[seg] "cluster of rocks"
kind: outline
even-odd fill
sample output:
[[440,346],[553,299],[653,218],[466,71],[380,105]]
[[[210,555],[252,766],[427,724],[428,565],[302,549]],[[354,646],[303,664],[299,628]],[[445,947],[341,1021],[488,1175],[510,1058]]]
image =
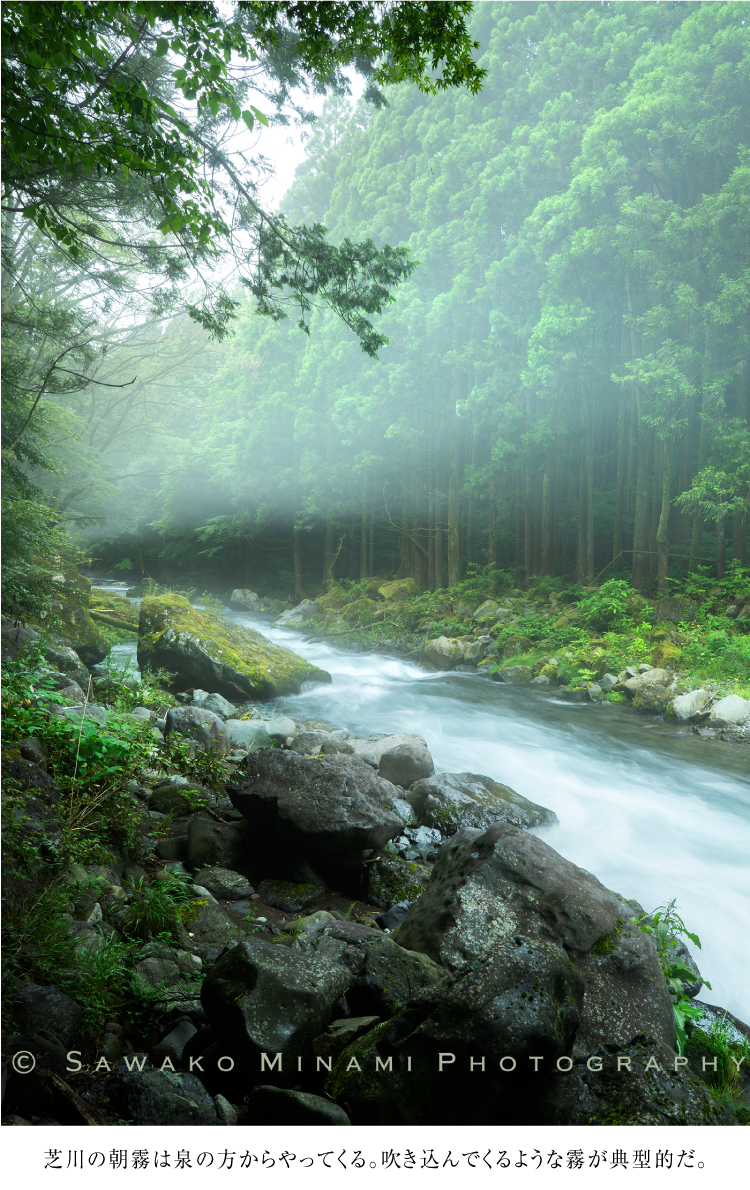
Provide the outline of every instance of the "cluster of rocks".
[[[6,1041],[6,1054],[26,1049],[40,1057],[37,1079],[10,1076],[7,1106],[15,1122],[54,1118],[103,1120],[108,1112],[138,1124],[306,1123],[345,1126],[353,1123],[608,1123],[615,1103],[625,1122],[734,1124],[691,1071],[675,1066],[675,1028],[669,993],[651,938],[633,924],[642,908],[607,889],[527,830],[555,817],[487,775],[437,774],[423,738],[410,734],[356,738],[318,721],[290,729],[281,746],[248,750],[221,797],[177,775],[130,787],[122,794],[140,802],[159,872],[121,861],[72,873],[80,888],[70,930],[80,948],[102,948],[108,935],[127,928],[149,883],[183,871],[192,891],[173,943],[149,939],[138,950],[134,975],[146,985],[163,989],[165,1011],[149,1037],[133,1037],[115,1016],[98,1038],[85,1033],[81,1008],[59,988],[20,982],[15,995],[17,1033]],[[73,1091],[67,1083],[70,1051],[98,1075]],[[356,898],[358,921],[334,906],[334,892]],[[47,777],[36,765],[22,761],[30,791]],[[222,708],[212,693],[193,691],[198,701]],[[618,1073],[614,1054],[630,1058],[630,1071]],[[199,705],[178,709],[216,716]]]

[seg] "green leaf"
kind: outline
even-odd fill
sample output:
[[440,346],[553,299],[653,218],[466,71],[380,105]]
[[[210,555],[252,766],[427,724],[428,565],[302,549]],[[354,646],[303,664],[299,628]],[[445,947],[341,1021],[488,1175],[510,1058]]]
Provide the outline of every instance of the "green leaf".
[[155,53],[157,57],[163,57],[167,55],[169,48],[169,42],[167,38],[163,37],[157,40],[156,49]]
[[259,121],[262,124],[268,128],[268,120],[266,116],[258,109],[253,105],[251,105],[251,109],[255,116]]
[[251,112],[244,109],[241,114],[249,130],[252,131],[254,127],[254,118]]

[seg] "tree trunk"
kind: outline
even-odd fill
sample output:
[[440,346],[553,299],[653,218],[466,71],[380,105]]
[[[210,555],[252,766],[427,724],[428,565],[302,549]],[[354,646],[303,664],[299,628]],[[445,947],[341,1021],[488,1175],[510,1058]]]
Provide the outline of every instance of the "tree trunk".
[[669,536],[668,532],[670,509],[670,480],[671,458],[671,443],[665,438],[663,445],[661,484],[661,506],[656,538],[658,557],[658,588],[660,596],[667,596],[669,592],[668,576],[669,558]]
[[301,543],[301,533],[299,528],[295,525],[293,532],[294,577],[294,588],[295,598],[300,601],[305,598],[305,593],[303,583],[303,567]]
[[458,395],[458,382],[456,369],[454,369],[451,390],[449,425],[449,484],[448,507],[448,586],[453,589],[459,581],[460,561],[460,424],[456,414],[456,402]]
[[726,569],[726,553],[725,522],[725,518],[717,518],[716,523],[716,555],[717,579],[720,580],[725,577]]

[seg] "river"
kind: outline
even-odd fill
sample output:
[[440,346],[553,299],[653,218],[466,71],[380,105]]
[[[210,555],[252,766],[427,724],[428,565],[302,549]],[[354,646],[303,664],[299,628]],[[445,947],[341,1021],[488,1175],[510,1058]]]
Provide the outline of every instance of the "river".
[[[405,730],[424,736],[438,771],[483,773],[556,812],[560,824],[534,831],[565,857],[596,875],[605,885],[651,910],[674,897],[687,928],[701,938],[702,950],[690,947],[712,991],[702,990],[702,998],[750,1021],[750,750],[744,746],[709,741],[623,706],[568,704],[541,690],[500,684],[471,673],[426,673],[410,662],[382,655],[348,653],[324,643],[307,643],[297,631],[273,627],[270,616],[226,610],[227,618],[258,630],[274,642],[292,649],[332,674],[332,685],[306,685],[301,694],[268,703],[268,714],[286,712],[298,723],[317,718],[359,736]],[[112,655],[123,662],[135,656],[135,644],[116,645]],[[110,590],[125,591],[121,584],[101,583]]]

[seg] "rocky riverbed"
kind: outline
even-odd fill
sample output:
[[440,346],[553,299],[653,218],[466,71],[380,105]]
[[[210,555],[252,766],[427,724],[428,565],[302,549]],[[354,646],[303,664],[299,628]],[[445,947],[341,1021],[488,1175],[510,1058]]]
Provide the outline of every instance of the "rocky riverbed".
[[[20,980],[11,999],[17,1032],[5,1039],[4,1052],[30,1051],[39,1061],[34,1077],[11,1076],[3,1109],[10,1123],[122,1119],[143,1124],[325,1123],[660,1123],[735,1124],[747,1108],[744,1073],[733,1099],[717,1098],[694,1061],[680,1062],[670,995],[642,906],[611,891],[532,832],[555,824],[555,813],[504,785],[500,773],[437,772],[424,736],[412,731],[356,736],[339,724],[268,713],[262,704],[195,687],[178,697],[165,715],[136,705],[129,721],[149,722],[155,750],[180,738],[193,756],[212,755],[223,766],[220,784],[207,785],[161,766],[145,771],[118,794],[132,806],[139,833],[131,846],[68,869],[68,932],[80,957],[104,952],[113,938],[133,938],[161,887],[181,889],[181,903],[166,928],[141,937],[126,976],[152,1005],[146,1017],[114,1009],[97,1031],[86,1027],[84,1006],[58,983]],[[40,853],[54,856],[62,844],[61,789],[45,770],[44,745],[29,736],[6,758],[6,781],[15,792],[13,811],[35,835]],[[102,672],[89,672],[98,702],[85,698],[81,659],[66,655],[59,701],[47,711],[112,728],[118,719],[113,689]],[[702,986],[696,963],[686,954],[693,974],[683,988],[694,999]],[[485,1079],[473,1077],[471,1063],[483,1061]],[[749,1035],[736,1021],[736,1045]]]

